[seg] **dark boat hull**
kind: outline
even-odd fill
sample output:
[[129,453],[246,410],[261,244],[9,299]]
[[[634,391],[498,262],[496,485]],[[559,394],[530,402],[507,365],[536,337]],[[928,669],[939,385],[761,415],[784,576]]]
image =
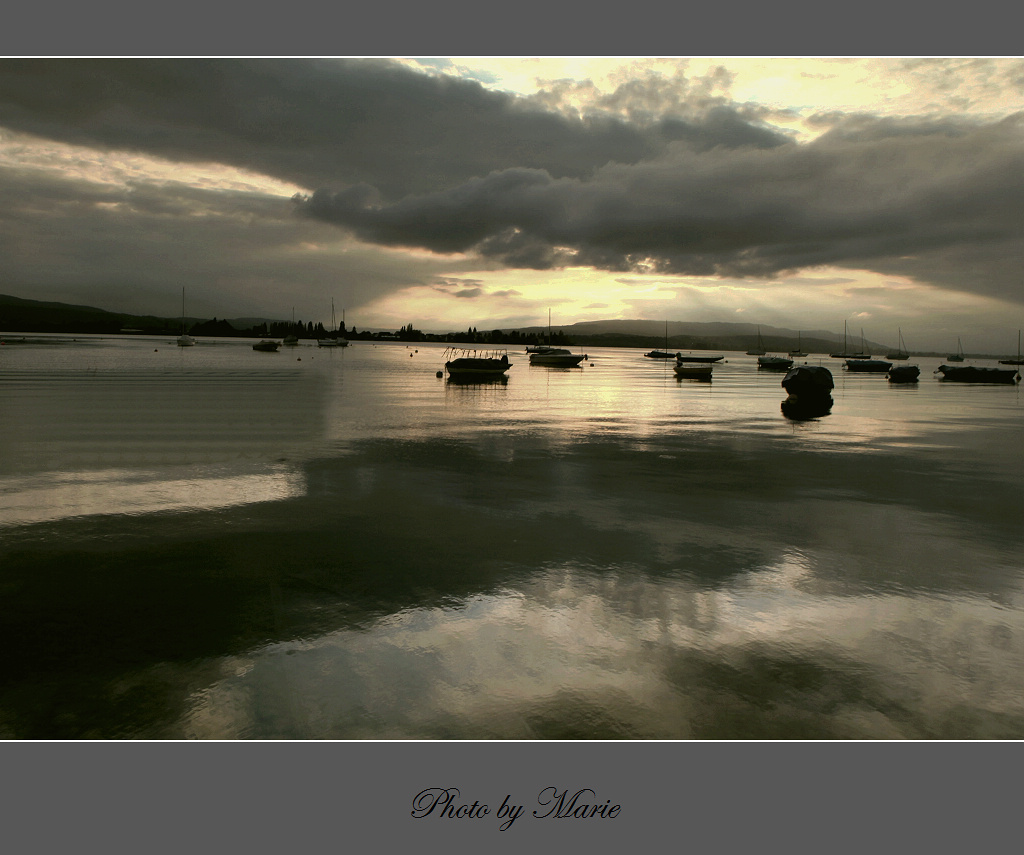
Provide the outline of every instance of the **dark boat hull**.
[[904,366],[896,366],[889,370],[888,375],[888,379],[890,383],[917,383],[919,379],[920,370],[917,366],[909,365]]
[[1020,380],[1020,374],[1014,369],[1000,369],[987,367],[969,366],[956,366],[940,365],[936,372],[942,375],[940,380],[950,382],[987,383],[1014,384]]
[[489,376],[501,376],[513,365],[505,358],[501,359],[465,357],[445,362],[445,368],[451,376],[470,376],[474,375]]
[[783,379],[781,385],[790,395],[802,398],[809,397],[828,397],[834,387],[834,382],[831,372],[822,366],[800,365],[791,369]]
[[849,372],[870,373],[887,373],[892,367],[892,363],[887,361],[866,359],[860,360],[846,360],[845,367]]

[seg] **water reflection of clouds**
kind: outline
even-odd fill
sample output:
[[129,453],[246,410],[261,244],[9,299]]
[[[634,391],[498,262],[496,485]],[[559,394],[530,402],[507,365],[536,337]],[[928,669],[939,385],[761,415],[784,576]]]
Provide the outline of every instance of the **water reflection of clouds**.
[[198,477],[169,477],[166,472],[115,469],[53,474],[28,478],[10,478],[0,481],[0,527],[24,525],[83,516],[120,514],[129,516],[163,512],[197,511],[218,509],[257,502],[274,501],[303,495],[306,490],[305,476],[292,469],[281,466],[259,473]]
[[[343,630],[318,639],[278,644],[223,663],[224,678],[194,696],[182,727],[185,736],[200,738],[547,738],[552,718],[568,719],[582,708],[626,738],[685,738],[706,735],[707,721],[720,713],[786,717],[789,705],[829,721],[835,738],[927,738],[943,735],[964,706],[973,709],[968,736],[1006,736],[1005,727],[1024,721],[1024,699],[1018,689],[1024,649],[1020,612],[1010,613],[982,597],[957,603],[953,622],[946,598],[926,595],[821,598],[786,580],[791,570],[797,583],[806,573],[805,563],[798,556],[715,591],[696,590],[683,580],[669,582],[556,567],[540,574],[523,588],[471,596],[456,606],[406,610],[363,630]],[[751,696],[765,668],[772,671],[771,698]],[[815,662],[822,668],[805,686]],[[281,697],[303,699],[284,706]]]

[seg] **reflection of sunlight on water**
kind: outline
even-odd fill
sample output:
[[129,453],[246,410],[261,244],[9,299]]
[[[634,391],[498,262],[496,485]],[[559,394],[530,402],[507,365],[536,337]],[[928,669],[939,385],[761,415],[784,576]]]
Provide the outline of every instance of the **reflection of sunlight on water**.
[[306,490],[305,477],[299,472],[279,467],[272,471],[257,474],[169,479],[156,472],[133,470],[105,470],[0,480],[0,527],[22,525],[88,515],[109,514],[137,515],[161,512],[208,510],[258,502],[273,501],[303,495]]

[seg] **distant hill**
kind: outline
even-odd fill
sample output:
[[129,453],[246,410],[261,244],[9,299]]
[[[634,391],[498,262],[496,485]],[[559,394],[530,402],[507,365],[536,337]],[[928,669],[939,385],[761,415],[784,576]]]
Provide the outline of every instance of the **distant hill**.
[[[126,331],[158,335],[177,334],[181,329],[181,319],[118,313],[87,306],[32,300],[0,294],[0,332],[14,332],[118,334]],[[661,349],[665,347],[666,321],[633,319],[580,322],[556,327],[576,345]],[[749,323],[695,322],[669,321],[667,348],[673,351],[692,350],[746,351],[756,345],[758,325]],[[195,334],[221,336],[250,334],[263,323],[269,325],[284,323],[274,319],[252,318],[209,320],[189,317],[185,323]],[[801,347],[810,354],[828,354],[842,345],[842,336],[825,330],[803,330],[799,332]],[[760,325],[761,338],[767,352],[785,353],[797,346],[797,330]],[[547,326],[517,328],[521,335],[547,336]],[[865,342],[873,353],[884,354],[888,346],[875,342]],[[859,338],[850,342],[851,348],[859,344]]]
[[[748,323],[700,322],[668,321],[668,350],[700,350],[745,351],[756,346],[759,327],[765,350],[771,353],[785,353],[797,347],[798,335],[801,348],[808,353],[826,354],[837,350],[842,344],[842,336],[826,330],[795,330]],[[556,328],[580,345],[654,348],[665,349],[666,322],[634,319],[580,322]],[[891,347],[866,340],[865,345],[875,353],[883,353]],[[546,334],[547,327],[529,327],[519,331],[524,334]],[[856,346],[851,338],[850,347]]]
[[[145,334],[177,334],[181,331],[182,321],[181,317],[167,318],[147,315],[143,316],[112,312],[94,307],[26,299],[0,294],[0,331],[11,332],[102,334],[114,334],[126,331]],[[264,319],[244,319],[244,325],[234,321],[205,321],[206,324],[213,325],[210,330],[199,334],[229,335],[243,333],[262,323]],[[185,324],[189,328],[206,320],[193,317],[185,317]]]

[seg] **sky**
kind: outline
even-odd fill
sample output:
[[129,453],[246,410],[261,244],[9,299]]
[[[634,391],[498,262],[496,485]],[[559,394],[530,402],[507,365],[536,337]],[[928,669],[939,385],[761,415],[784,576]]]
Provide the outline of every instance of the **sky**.
[[0,293],[137,314],[178,315],[184,286],[189,316],[330,320],[332,300],[350,327],[439,331],[547,325],[610,319],[743,322],[798,330],[864,333],[869,340],[896,344],[899,329],[910,349],[953,351],[958,337],[969,352],[1014,353],[1024,312],[1024,60],[1014,58],[406,57],[253,59],[0,59]]

